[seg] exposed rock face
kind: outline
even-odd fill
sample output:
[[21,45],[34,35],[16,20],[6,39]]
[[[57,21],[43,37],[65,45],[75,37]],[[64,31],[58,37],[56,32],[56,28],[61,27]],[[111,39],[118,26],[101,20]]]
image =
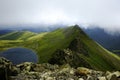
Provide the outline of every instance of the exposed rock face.
[[0,58],[0,80],[120,80],[120,71],[111,72],[107,71],[108,72],[98,71],[82,67],[78,67],[77,69],[73,68],[68,64],[60,66],[56,65],[52,65],[47,63],[42,64],[38,64],[27,62],[17,65],[12,65],[12,63],[4,58]]
[[[78,66],[83,66],[91,68],[91,66],[83,59],[79,57],[80,54],[75,52],[68,48],[68,49],[61,50],[57,50],[53,55],[51,59],[49,61],[50,64],[57,64],[61,65],[66,64],[71,64],[69,65],[75,68],[80,67]],[[76,61],[77,61],[77,62],[76,63]]]
[[74,39],[69,46],[69,48],[73,51],[78,52],[76,53],[82,54],[86,56],[90,56],[89,55],[88,51],[85,45],[81,40],[79,37],[75,39]]

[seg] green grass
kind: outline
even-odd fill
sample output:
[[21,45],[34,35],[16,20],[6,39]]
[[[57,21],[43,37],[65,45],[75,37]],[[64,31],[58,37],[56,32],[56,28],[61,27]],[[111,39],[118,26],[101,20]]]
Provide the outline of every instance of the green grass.
[[82,35],[80,35],[82,42],[83,43],[84,43],[88,50],[89,56],[89,57],[84,56],[84,59],[87,60],[88,63],[93,67],[95,68],[93,69],[97,69],[100,70],[98,69],[103,70],[112,70],[110,69],[115,70],[113,69],[117,70],[115,69],[119,70],[120,68],[119,63],[120,65],[120,57],[119,57],[116,55],[107,50],[101,46],[97,43],[92,40],[86,36]]
[[29,31],[16,31],[14,32],[13,32],[0,36],[0,40],[24,40],[32,36],[33,36],[37,34]]
[[6,50],[10,48],[17,47],[21,45],[22,42],[23,44],[23,41],[21,40],[0,40],[0,51],[2,51]]
[[[52,32],[46,34],[41,38],[39,40],[39,37],[37,43],[36,41],[32,43],[31,42],[25,46],[31,48],[36,51],[37,51],[37,52],[39,56],[39,61],[40,63],[47,62],[51,58],[53,53],[58,49],[63,49],[68,47],[72,40],[74,40],[77,36],[77,38],[81,38],[80,39],[88,51],[89,55],[89,57],[82,55],[84,56],[78,56],[84,58],[84,60],[90,64],[94,69],[103,70],[109,70],[120,69],[120,65],[119,67],[120,62],[120,58],[114,54],[110,52],[102,47],[97,43],[92,40],[86,35],[81,31],[77,29],[73,28],[75,27],[72,27],[64,29],[59,29]],[[35,42],[37,46],[35,48]],[[33,45],[31,46],[28,45]],[[34,49],[33,47],[34,45]]]
[[[27,44],[25,41],[25,46],[31,48],[37,52],[39,56],[39,62],[41,63],[46,62],[50,59],[52,54],[58,49],[63,49],[67,47],[70,43],[72,40],[72,36],[75,36],[73,35],[68,37],[64,32],[67,32],[63,30],[65,29],[59,29],[52,32],[46,33],[45,34],[42,38],[39,34],[40,37],[36,37],[38,38],[34,40],[35,39],[31,39],[33,40],[27,42]],[[40,34],[43,35],[43,34],[44,33]],[[34,37],[30,37],[32,38]]]
[[119,67],[120,61],[120,57],[119,57],[116,55],[105,49],[97,43],[95,42],[86,35],[80,28],[72,26],[72,27],[65,28],[61,29],[61,28],[51,32],[48,32],[37,34],[29,32],[20,34],[15,32],[5,35],[1,36],[0,38],[3,39],[9,39],[7,40],[0,40],[0,50],[5,50],[12,47],[20,47],[20,46],[32,49],[32,50],[36,51],[37,54],[39,58],[39,63],[43,63],[47,62],[51,59],[54,52],[59,49],[65,49],[69,47],[71,42],[75,39],[79,39],[80,41],[78,45],[76,45],[80,47],[80,44],[83,44],[84,50],[85,52],[86,50],[89,56],[84,55],[84,52],[78,56],[83,59],[93,68],[97,70],[120,70],[120,65]]

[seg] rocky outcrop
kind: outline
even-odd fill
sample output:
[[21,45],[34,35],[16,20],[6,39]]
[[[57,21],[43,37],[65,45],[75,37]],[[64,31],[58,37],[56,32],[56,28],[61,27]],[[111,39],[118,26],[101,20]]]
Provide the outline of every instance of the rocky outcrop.
[[8,80],[10,76],[16,76],[19,72],[21,70],[17,69],[17,67],[12,64],[13,63],[8,60],[4,58],[0,58],[0,79],[3,80]]
[[9,61],[4,58],[0,58],[0,79],[3,80],[120,80],[120,71],[116,71],[112,72],[106,71],[107,72],[92,70],[94,69],[90,69],[83,67],[73,68],[68,64],[63,65],[59,66],[57,65],[53,65],[46,63],[42,64],[38,64],[27,62],[17,65],[14,65]]
[[91,68],[91,67],[83,58],[79,57],[80,55],[81,54],[77,53],[74,51],[68,48],[69,49],[57,50],[52,56],[52,57],[48,62],[51,64],[58,64],[59,65],[68,64],[72,67],[76,68],[80,66],[82,66],[86,67]]

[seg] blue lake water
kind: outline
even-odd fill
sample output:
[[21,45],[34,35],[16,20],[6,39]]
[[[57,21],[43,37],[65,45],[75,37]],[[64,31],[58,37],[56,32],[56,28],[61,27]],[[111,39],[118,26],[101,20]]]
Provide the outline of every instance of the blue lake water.
[[38,62],[38,58],[35,52],[29,49],[25,48],[12,48],[10,49],[9,49],[1,53],[0,52],[0,57],[4,57],[9,60],[14,64],[19,64],[25,62],[30,62],[37,63]]

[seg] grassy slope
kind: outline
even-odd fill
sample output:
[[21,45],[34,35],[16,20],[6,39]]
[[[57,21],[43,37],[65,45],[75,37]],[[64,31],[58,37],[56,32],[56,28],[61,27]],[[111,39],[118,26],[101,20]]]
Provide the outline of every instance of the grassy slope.
[[33,36],[37,34],[27,31],[16,31],[14,32],[13,32],[0,36],[0,40],[24,40],[32,36]]
[[13,47],[17,47],[20,46],[18,47],[24,46],[23,43],[24,41],[30,37],[35,36],[38,34],[28,31],[13,31],[15,32],[11,32],[7,34],[0,36],[0,51],[4,51],[5,50]]
[[20,46],[21,43],[22,45],[23,41],[24,40],[0,40],[0,51],[3,51],[8,49],[11,48]]
[[107,50],[101,46],[97,43],[92,40],[86,36],[82,35],[78,36],[81,37],[82,43],[84,43],[88,50],[87,50],[89,54],[89,57],[83,56],[85,55],[81,55],[79,56],[84,58],[84,60],[86,60],[94,69],[107,70],[112,70],[116,69],[119,70],[120,68],[119,63],[120,65],[120,57],[119,57],[112,53]]
[[[45,33],[43,33],[27,38],[26,36],[26,41],[21,41],[21,42],[19,41],[15,43],[14,42],[13,40],[13,44],[10,44],[10,47],[16,46],[17,43],[17,46],[21,46],[25,47],[30,48],[36,51],[39,57],[39,63],[48,62],[48,61],[52,56],[53,53],[58,49],[63,49],[69,47],[69,44],[76,38],[80,38],[81,41],[87,49],[87,50],[89,54],[89,56],[85,56],[84,54],[80,54],[79,57],[82,58],[88,63],[95,69],[104,70],[116,70],[120,69],[120,65],[119,67],[120,61],[120,57],[119,57],[112,53],[108,51],[92,40],[79,29],[75,27],[71,27],[63,29],[58,29],[54,31]],[[4,45],[6,45],[9,43],[4,43]],[[0,42],[1,43],[1,40]],[[0,45],[1,47],[1,44]]]
[[[36,51],[37,51],[37,52],[39,56],[39,61],[40,63],[45,62],[46,62],[50,59],[52,54],[58,49],[62,49],[67,48],[70,43],[72,40],[74,35],[71,35],[72,33],[71,34],[72,28],[72,27],[68,29],[70,30],[67,29],[58,29],[52,32],[50,32],[41,37],[41,35],[39,38],[35,39],[33,38],[32,40],[28,40],[25,44],[25,46],[33,49]],[[67,33],[65,32],[70,33],[71,36],[66,36],[65,33]],[[69,30],[67,31],[65,30]],[[32,46],[29,46],[30,45]]]
[[[63,49],[68,47],[72,40],[73,40],[77,37],[79,37],[81,40],[83,44],[84,42],[84,46],[87,47],[89,55],[89,57],[84,56],[86,55],[81,54],[78,56],[82,58],[87,62],[95,69],[105,70],[109,70],[120,69],[120,65],[119,67],[120,62],[120,58],[114,54],[105,49],[98,44],[92,40],[86,35],[82,32],[79,31],[81,30],[74,28],[76,27],[68,27],[70,28],[63,29],[59,29],[52,32],[48,33],[41,37],[37,39],[30,41],[27,42],[25,46],[31,48],[36,51],[37,51],[37,52],[39,56],[39,61],[40,63],[45,62],[46,62],[52,57],[51,55],[58,49]],[[30,45],[32,46],[29,46]]]

